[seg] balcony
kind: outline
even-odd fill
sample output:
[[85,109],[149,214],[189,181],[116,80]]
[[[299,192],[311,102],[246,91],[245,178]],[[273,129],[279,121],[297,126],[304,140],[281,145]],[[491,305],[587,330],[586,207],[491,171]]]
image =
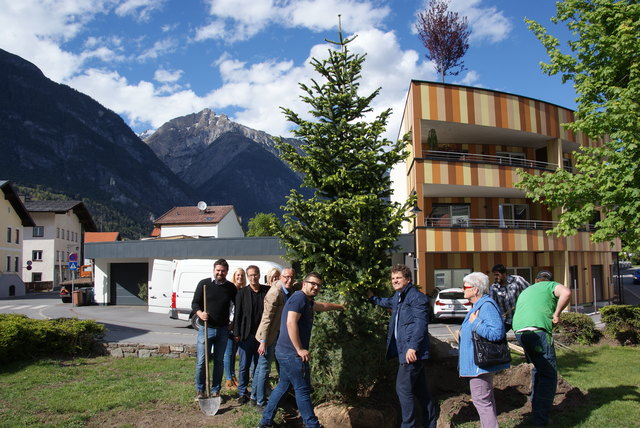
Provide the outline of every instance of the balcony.
[[497,156],[462,152],[451,151],[424,150],[422,159],[452,162],[463,162],[507,166],[511,166],[521,168],[530,168],[549,171],[554,171],[558,168],[557,164],[550,163],[516,157]]
[[[460,228],[483,229],[514,229],[537,230],[549,230],[554,228],[559,222],[555,221],[535,220],[491,219],[481,219],[469,218],[466,216],[460,216],[446,217],[436,218],[425,218],[425,228]],[[594,225],[588,224],[578,230],[581,232],[593,232],[596,230]]]

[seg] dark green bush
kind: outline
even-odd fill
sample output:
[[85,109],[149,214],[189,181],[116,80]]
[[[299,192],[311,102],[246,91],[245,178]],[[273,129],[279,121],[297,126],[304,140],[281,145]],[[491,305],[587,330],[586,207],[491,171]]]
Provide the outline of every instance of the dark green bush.
[[561,337],[561,340],[567,344],[572,344],[577,343],[585,345],[589,345],[598,341],[601,335],[601,334],[596,328],[594,321],[588,316],[584,314],[572,312],[562,312],[560,316],[560,322],[556,326],[556,330]]
[[601,308],[602,321],[606,323],[606,332],[617,340],[622,344],[636,344],[640,343],[640,306],[628,305],[612,305]]
[[24,315],[14,314],[0,314],[0,363],[11,361],[30,359],[47,356],[67,356],[86,355],[91,353],[97,340],[101,338],[105,331],[104,326],[92,320],[83,320],[64,318],[45,320],[30,319]]

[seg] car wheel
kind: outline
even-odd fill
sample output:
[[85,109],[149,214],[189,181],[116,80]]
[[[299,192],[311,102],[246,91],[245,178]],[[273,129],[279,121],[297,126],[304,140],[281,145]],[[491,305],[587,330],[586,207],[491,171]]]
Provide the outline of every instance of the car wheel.
[[198,331],[200,327],[200,323],[198,322],[199,318],[197,315],[191,316],[190,323],[192,327],[195,331]]

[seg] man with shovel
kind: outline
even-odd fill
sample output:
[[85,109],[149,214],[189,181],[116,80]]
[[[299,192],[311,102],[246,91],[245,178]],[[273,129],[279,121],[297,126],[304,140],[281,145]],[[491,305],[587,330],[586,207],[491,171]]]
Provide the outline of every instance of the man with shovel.
[[[197,285],[192,302],[192,308],[204,326],[199,328],[197,336],[196,386],[197,392],[196,399],[203,401],[211,397],[217,399],[218,407],[223,371],[223,362],[228,336],[230,305],[235,299],[237,291],[235,285],[225,279],[230,265],[223,259],[219,259],[214,264],[213,277],[201,280]],[[211,353],[213,347],[213,380],[209,391],[207,387],[209,382],[208,369],[208,357]],[[205,329],[207,334],[205,338]]]

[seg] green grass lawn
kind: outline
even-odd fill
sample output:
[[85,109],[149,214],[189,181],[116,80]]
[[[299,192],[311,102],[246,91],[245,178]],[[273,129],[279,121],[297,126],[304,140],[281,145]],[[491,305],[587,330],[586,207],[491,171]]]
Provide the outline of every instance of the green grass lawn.
[[[137,358],[114,359],[107,356],[93,359],[55,360],[8,364],[0,368],[0,427],[85,427],[94,417],[109,420],[111,415],[131,414],[133,419],[138,411],[154,406],[171,406],[188,414],[198,414],[197,406],[193,402],[194,388],[193,381],[195,359]],[[585,404],[574,411],[552,415],[556,426],[573,427],[640,427],[640,378],[639,349],[632,347],[603,347],[574,347],[578,352],[560,352],[558,364],[561,373],[571,384],[580,388],[586,396]],[[224,426],[256,426],[260,415],[245,405],[224,418]],[[137,421],[132,419],[129,423],[121,423],[121,427],[136,426]]]

